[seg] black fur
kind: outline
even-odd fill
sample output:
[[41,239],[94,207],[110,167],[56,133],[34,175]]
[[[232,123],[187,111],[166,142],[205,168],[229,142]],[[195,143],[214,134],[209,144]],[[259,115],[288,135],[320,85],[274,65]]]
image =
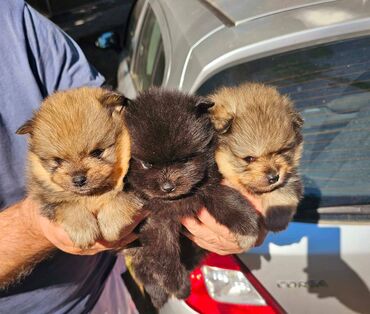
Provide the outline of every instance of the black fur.
[[[126,110],[126,122],[132,138],[132,157],[128,180],[135,191],[148,201],[146,208],[152,212],[141,229],[140,238],[143,247],[129,250],[133,257],[133,265],[135,273],[150,295],[155,306],[160,308],[172,294],[179,298],[186,298],[190,292],[189,273],[198,263],[205,252],[180,235],[181,227],[180,218],[195,215],[200,208],[205,206],[218,222],[224,225],[237,234],[256,237],[258,230],[259,216],[247,201],[235,190],[220,184],[222,178],[215,163],[214,154],[217,143],[216,136],[206,110],[213,105],[209,100],[194,96],[186,95],[176,91],[166,91],[162,89],[153,88],[137,96],[136,100],[130,102]],[[164,192],[164,187],[176,188],[172,191]]]

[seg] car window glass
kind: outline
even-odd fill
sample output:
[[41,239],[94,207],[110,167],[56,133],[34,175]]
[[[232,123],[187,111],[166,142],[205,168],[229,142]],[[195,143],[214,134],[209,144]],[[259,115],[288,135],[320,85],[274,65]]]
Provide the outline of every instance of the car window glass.
[[[136,46],[136,42],[134,41],[135,37],[135,33],[137,28],[140,15],[142,11],[143,5],[145,4],[145,0],[140,0],[138,1],[137,1],[132,12],[129,23],[127,35],[125,42],[129,44],[129,50],[128,55],[130,59],[132,58],[134,49]],[[129,65],[132,62],[128,62]]]
[[153,26],[153,28],[150,36],[150,40],[148,46],[147,56],[146,65],[146,75],[151,75],[153,72],[156,56],[161,39],[161,36],[159,26],[156,22]]
[[275,85],[281,92],[289,95],[304,117],[304,151],[302,159],[301,170],[305,187],[305,198],[300,208],[301,212],[313,208],[313,203],[317,207],[363,204],[370,204],[370,48],[370,38],[366,37],[327,44],[273,56],[231,67],[217,74],[203,84],[197,93],[206,95],[221,85],[237,85],[245,81],[255,81]]
[[158,46],[158,53],[157,53],[153,69],[152,85],[156,86],[160,86],[162,83],[164,75],[165,63],[165,59],[164,48],[162,44]]
[[160,30],[159,25],[151,8],[149,7],[145,17],[135,57],[134,66],[132,70],[133,79],[138,90],[144,90],[153,85],[160,85],[163,79],[164,67],[164,53],[161,33]]

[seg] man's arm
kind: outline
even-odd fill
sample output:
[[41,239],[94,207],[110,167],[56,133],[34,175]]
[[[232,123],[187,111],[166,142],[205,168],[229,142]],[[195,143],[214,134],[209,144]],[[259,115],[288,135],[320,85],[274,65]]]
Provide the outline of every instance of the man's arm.
[[0,261],[0,289],[6,288],[11,283],[19,280],[30,272],[36,263],[44,259],[47,255],[51,253],[54,247],[42,233],[36,222],[34,215],[37,211],[37,205],[26,199],[8,208],[0,213],[0,250],[1,254]]
[[8,208],[0,213],[0,290],[5,288],[11,284],[18,281],[31,272],[34,266],[51,254],[55,249],[59,249],[67,253],[79,255],[93,255],[103,251],[112,249],[123,248],[128,244],[137,239],[137,235],[133,231],[136,226],[147,216],[147,213],[141,212],[137,214],[132,224],[126,226],[122,233],[121,240],[113,243],[109,243],[105,241],[98,241],[92,247],[83,250],[74,246],[67,234],[62,227],[52,222],[47,218],[40,215],[38,204],[28,198]]

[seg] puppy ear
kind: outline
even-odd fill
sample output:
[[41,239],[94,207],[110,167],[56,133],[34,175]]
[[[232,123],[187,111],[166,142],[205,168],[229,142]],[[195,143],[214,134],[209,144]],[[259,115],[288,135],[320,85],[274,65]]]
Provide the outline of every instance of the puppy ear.
[[300,131],[302,128],[304,123],[304,119],[303,118],[299,112],[294,110],[291,114],[292,114],[292,118],[293,126],[295,130]]
[[221,120],[213,121],[213,123],[214,127],[219,134],[223,134],[227,133],[230,129],[233,123],[234,117],[230,116],[226,118]]
[[27,134],[31,134],[32,136],[33,126],[34,121],[31,119],[27,121],[22,125],[22,126],[17,129],[16,134],[21,135]]
[[195,104],[195,106],[196,110],[200,113],[205,113],[209,111],[207,110],[215,105],[215,103],[214,102],[206,98],[199,98]]
[[131,100],[127,98],[122,94],[118,92],[112,91],[108,91],[101,96],[99,98],[100,103],[109,110],[113,114],[114,112],[118,113],[122,113],[123,108],[127,106]]

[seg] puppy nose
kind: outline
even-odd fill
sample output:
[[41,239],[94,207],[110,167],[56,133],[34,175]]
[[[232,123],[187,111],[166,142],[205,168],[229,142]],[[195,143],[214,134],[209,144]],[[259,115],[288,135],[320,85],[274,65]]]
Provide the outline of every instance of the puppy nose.
[[272,184],[276,183],[279,179],[279,174],[278,174],[275,172],[271,172],[267,174],[267,179],[270,184]]
[[176,187],[175,186],[172,182],[168,181],[164,182],[161,186],[161,190],[164,192],[169,193],[174,191]]
[[77,175],[72,178],[72,180],[73,184],[77,187],[81,187],[85,185],[87,181],[87,177],[84,175]]

